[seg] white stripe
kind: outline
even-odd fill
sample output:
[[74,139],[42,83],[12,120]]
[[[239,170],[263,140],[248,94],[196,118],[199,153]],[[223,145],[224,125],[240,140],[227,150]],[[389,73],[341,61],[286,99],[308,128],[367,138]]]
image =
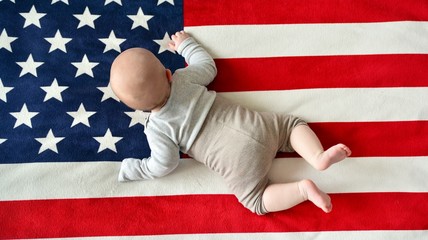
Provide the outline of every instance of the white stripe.
[[[221,177],[203,165],[191,159],[184,159],[174,173],[156,180],[122,183],[116,182],[120,164],[119,162],[52,163],[0,164],[0,200],[46,199],[63,198],[81,198],[127,196],[152,196],[194,194],[230,194]],[[399,157],[395,158],[350,158],[333,166],[326,171],[319,172],[310,167],[303,159],[275,159],[270,175],[271,179],[275,182],[286,182],[309,178],[314,180],[324,191],[337,193],[360,192],[428,192],[428,186],[426,179],[428,172],[428,157]]]
[[[126,239],[160,240],[174,240],[178,239],[193,240],[221,240],[225,239],[230,240],[244,240],[253,239],[276,240],[286,240],[290,239],[294,240],[298,239],[299,240],[329,240],[333,239],[350,240],[378,240],[382,239],[395,240],[401,240],[406,239],[419,240],[428,239],[428,231],[419,230],[417,231],[334,231],[312,232],[290,232],[268,233],[238,233],[216,234],[192,234],[145,236],[126,236]],[[124,239],[124,237],[90,237],[84,239],[104,239],[109,240]],[[83,238],[61,238],[65,240],[76,239],[81,239]]]
[[268,25],[242,25],[185,27],[185,30],[193,36],[211,53],[214,58],[241,58],[287,56],[313,56],[336,55],[388,54],[411,53],[428,53],[428,22],[405,22],[360,23],[340,24],[300,24]]
[[222,96],[251,109],[262,111],[285,112],[301,117],[309,122],[344,122],[367,121],[396,121],[419,120],[428,120],[428,104],[423,105],[428,102],[428,88],[347,88],[291,90],[283,91],[268,91],[238,92],[218,93]]

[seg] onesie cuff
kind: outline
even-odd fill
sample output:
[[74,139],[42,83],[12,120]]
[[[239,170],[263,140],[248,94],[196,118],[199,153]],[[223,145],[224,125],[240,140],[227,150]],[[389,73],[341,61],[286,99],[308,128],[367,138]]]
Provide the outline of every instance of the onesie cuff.
[[193,43],[195,43],[195,41],[192,37],[188,37],[190,38],[185,39],[179,46],[177,50],[177,51],[181,56],[185,48]]

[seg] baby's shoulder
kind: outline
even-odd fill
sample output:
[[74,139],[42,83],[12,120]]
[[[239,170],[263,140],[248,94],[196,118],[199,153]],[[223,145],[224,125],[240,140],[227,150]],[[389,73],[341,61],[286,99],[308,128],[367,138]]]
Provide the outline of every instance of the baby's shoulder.
[[184,81],[182,82],[186,81],[186,80],[189,76],[188,72],[187,74],[187,69],[185,68],[179,68],[181,69],[177,69],[174,73],[172,77],[173,81]]
[[178,85],[187,88],[192,87],[189,85],[196,86],[201,87],[201,86],[205,87],[205,86],[199,83],[199,76],[192,73],[191,67],[185,67],[187,68],[177,69],[173,75],[172,81]]

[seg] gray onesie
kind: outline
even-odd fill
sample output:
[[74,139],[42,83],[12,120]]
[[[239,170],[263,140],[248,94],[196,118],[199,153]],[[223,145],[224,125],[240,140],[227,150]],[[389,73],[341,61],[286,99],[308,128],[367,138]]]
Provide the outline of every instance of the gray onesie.
[[263,214],[267,212],[262,201],[262,195],[268,183],[267,174],[271,166],[272,161],[278,151],[293,151],[289,142],[289,138],[292,128],[300,124],[306,124],[302,120],[286,114],[260,113],[230,103],[205,87],[216,77],[216,66],[211,56],[191,38],[187,38],[179,47],[178,51],[186,60],[188,67],[178,70],[174,73],[171,85],[171,93],[167,102],[160,111],[151,113],[146,123],[145,131],[151,150],[151,157],[143,159],[128,158],[123,160],[119,176],[119,181],[150,179],[166,175],[175,169],[179,162],[179,151],[188,154],[222,176],[231,190],[245,207],[258,214]]

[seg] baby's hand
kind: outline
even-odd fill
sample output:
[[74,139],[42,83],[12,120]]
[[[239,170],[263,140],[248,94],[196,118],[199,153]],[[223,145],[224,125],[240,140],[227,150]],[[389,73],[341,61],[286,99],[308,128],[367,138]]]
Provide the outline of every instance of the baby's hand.
[[188,34],[183,31],[179,31],[181,32],[177,32],[171,36],[172,40],[173,41],[169,43],[169,47],[174,50],[177,51],[178,48],[181,43],[186,39],[190,37],[189,34]]

